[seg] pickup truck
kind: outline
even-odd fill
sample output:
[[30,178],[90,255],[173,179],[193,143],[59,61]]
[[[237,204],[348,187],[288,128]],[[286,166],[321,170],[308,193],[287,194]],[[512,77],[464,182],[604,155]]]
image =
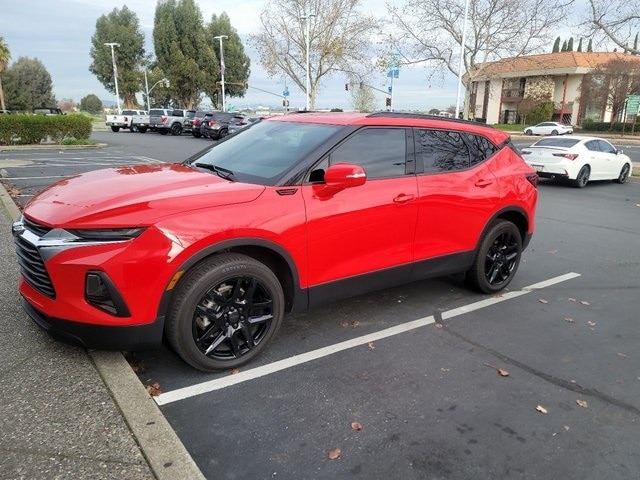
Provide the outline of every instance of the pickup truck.
[[[191,131],[191,122],[195,115],[195,110],[179,109],[175,109],[173,110],[166,110],[165,113],[159,114],[154,114],[155,110],[151,110],[150,115],[150,128],[155,129],[161,134],[165,135],[170,132],[173,135],[181,135],[183,131]],[[185,125],[185,120],[188,123]]]
[[116,115],[106,115],[106,126],[111,128],[112,132],[119,132],[120,129],[132,129],[132,122],[135,116],[145,116],[148,114],[142,110],[123,110],[120,114]]

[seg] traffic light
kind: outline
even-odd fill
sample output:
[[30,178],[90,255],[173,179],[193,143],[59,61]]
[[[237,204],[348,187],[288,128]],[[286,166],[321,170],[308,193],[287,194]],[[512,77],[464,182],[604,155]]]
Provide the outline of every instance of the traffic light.
[[348,91],[349,89],[349,84],[347,83],[345,83],[345,91]]
[[284,107],[288,107],[289,105],[289,100],[283,99],[282,102],[282,106]]
[[386,105],[387,107],[391,107],[391,97],[387,97],[386,100]]
[[248,82],[244,82],[244,88],[245,90],[248,89],[249,85]]

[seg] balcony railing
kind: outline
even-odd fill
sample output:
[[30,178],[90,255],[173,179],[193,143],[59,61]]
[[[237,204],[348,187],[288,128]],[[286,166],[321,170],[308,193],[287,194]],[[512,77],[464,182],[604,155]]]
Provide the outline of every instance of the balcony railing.
[[506,89],[502,91],[502,102],[510,103],[523,101],[524,96],[524,89]]

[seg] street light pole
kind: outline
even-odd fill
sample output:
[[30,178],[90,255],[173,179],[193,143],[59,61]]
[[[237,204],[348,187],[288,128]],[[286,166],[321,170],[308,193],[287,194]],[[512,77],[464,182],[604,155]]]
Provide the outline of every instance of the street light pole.
[[458,82],[457,97],[456,101],[455,118],[459,118],[460,106],[461,95],[462,79],[462,72],[464,64],[464,59],[466,38],[467,22],[469,4],[469,0],[465,0],[465,9],[462,34],[459,67]]
[[225,68],[223,48],[223,44],[222,39],[228,39],[228,35],[220,35],[213,38],[219,40],[220,48],[220,61],[221,83],[222,105],[222,111],[225,111]]
[[145,85],[147,104],[147,110],[149,113],[150,109],[150,94],[155,87],[161,83],[163,83],[167,88],[169,85],[169,81],[167,78],[163,78],[154,83],[150,90],[148,86],[147,74],[147,70],[145,69],[144,73],[145,81]]
[[308,112],[310,109],[310,51],[310,17],[315,17],[315,14],[306,14],[299,18],[306,20],[306,63],[306,109]]
[[117,108],[119,114],[121,110],[120,107],[120,101],[118,87],[118,72],[116,63],[115,59],[114,46],[119,47],[121,44],[112,42],[110,43],[104,43],[105,46],[110,46],[111,50],[112,62],[114,76],[115,85]]

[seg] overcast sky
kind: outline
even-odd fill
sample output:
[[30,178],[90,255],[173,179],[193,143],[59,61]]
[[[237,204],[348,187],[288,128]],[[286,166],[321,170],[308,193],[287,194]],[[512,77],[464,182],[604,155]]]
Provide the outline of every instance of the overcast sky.
[[[91,60],[89,54],[97,18],[125,5],[138,16],[142,30],[145,34],[147,51],[153,52],[152,41],[153,20],[156,4],[156,0],[129,0],[125,2],[109,0],[33,0],[26,2],[3,0],[0,9],[0,34],[9,46],[13,63],[20,57],[39,58],[52,76],[54,93],[57,99],[70,98],[77,102],[86,95],[93,94],[104,100],[115,101],[114,95],[108,92],[88,70]],[[266,4],[267,0],[201,0],[197,2],[206,23],[213,14],[228,13],[231,24],[239,33],[251,59],[251,73],[248,84],[265,90],[281,93],[284,88],[283,79],[270,79],[260,65],[258,56],[246,46],[247,35],[259,29],[259,16]],[[424,67],[402,68],[399,78],[394,80],[394,108],[401,110],[428,110],[432,108],[444,109],[456,103],[457,79],[451,76],[443,81],[428,81]],[[316,101],[316,108],[351,108],[351,96],[344,88],[345,78],[337,75],[323,82]],[[242,108],[248,105],[278,105],[279,99],[250,88],[243,99],[229,99],[226,103]],[[305,107],[305,95],[294,85],[289,85],[291,108]],[[379,16],[385,15],[385,0],[364,0],[367,11]],[[386,91],[388,86],[386,75],[381,74],[369,82],[373,86]],[[385,95],[377,92],[378,104],[383,108]]]

